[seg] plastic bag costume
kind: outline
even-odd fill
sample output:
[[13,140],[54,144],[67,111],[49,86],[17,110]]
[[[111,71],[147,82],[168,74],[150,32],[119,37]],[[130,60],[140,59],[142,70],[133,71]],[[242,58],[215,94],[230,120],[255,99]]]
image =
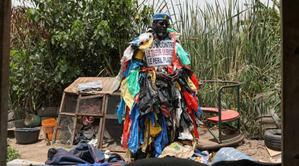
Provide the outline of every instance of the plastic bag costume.
[[[175,140],[193,140],[198,139],[198,119],[201,113],[196,94],[199,87],[198,81],[190,69],[188,65],[190,65],[189,55],[177,41],[177,33],[171,29],[167,29],[168,36],[163,40],[156,40],[154,32],[150,30],[146,33],[140,35],[135,39],[128,44],[130,44],[124,52],[121,62],[121,68],[118,77],[121,81],[121,101],[117,111],[119,123],[124,123],[122,139],[122,144],[124,148],[130,150],[133,154],[140,150],[143,152],[149,152],[153,156],[157,157],[161,154],[164,147]],[[163,79],[158,77],[157,72],[164,72],[171,76],[176,73],[179,74],[176,80]]]

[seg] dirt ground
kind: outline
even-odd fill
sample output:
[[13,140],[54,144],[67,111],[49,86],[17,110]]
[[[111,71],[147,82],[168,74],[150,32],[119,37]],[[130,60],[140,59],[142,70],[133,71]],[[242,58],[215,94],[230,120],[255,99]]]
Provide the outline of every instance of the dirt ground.
[[[17,150],[20,155],[19,159],[25,160],[26,162],[24,163],[29,163],[26,161],[32,161],[33,165],[44,163],[47,159],[48,150],[51,148],[57,148],[55,149],[61,148],[67,150],[72,150],[70,149],[77,147],[74,145],[55,144],[47,145],[47,141],[44,140],[44,137],[42,132],[40,132],[38,142],[31,144],[17,144],[16,142],[16,138],[8,138],[9,140],[9,145],[15,149]],[[113,150],[124,158],[125,158],[125,152],[121,152],[123,151],[120,146],[116,146],[116,143],[112,143],[110,146]],[[109,145],[107,143],[102,146],[107,146],[101,151],[104,151],[108,149],[107,145]],[[23,165],[23,162],[16,162],[18,163],[22,163]]]
[[[42,134],[40,134],[38,143],[24,145],[18,144],[16,144],[16,139],[14,138],[10,138],[10,145],[18,151],[20,155],[20,159],[36,162],[44,163],[47,159],[47,155],[48,149],[53,148],[62,148],[66,150],[70,150],[76,146],[58,145],[56,144],[47,146]],[[273,157],[270,156],[269,152],[265,146],[263,140],[249,140],[245,139],[242,144],[236,147],[238,150],[261,162],[279,162],[280,160],[280,155],[282,154],[277,154]],[[117,153],[124,157],[125,153],[121,152],[118,150],[119,151],[115,153]]]

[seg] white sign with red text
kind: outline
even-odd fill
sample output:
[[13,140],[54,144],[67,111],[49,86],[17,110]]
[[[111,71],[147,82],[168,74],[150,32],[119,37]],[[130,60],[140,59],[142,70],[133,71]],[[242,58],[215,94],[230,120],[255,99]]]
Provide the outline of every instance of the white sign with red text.
[[147,65],[151,67],[156,66],[171,65],[172,61],[173,49],[173,44],[174,44],[173,40],[161,40],[159,44],[153,43],[149,49],[147,50],[145,50],[145,54],[147,63]]

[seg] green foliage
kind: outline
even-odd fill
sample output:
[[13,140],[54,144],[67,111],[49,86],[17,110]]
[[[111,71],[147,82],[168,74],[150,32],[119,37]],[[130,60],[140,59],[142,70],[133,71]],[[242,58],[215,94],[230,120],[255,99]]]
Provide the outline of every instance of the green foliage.
[[[183,34],[180,39],[184,48],[191,55],[192,69],[198,77],[203,80],[217,79],[239,81],[243,83],[241,87],[241,107],[242,129],[255,137],[260,137],[262,133],[255,121],[260,116],[274,109],[279,113],[280,109],[280,22],[279,7],[277,1],[273,0],[273,6],[267,6],[257,0],[251,0],[243,9],[239,5],[241,1],[237,0],[230,0],[226,5],[222,6],[219,1],[215,1],[215,5],[206,4],[204,9],[200,8],[191,1],[186,0],[184,4],[176,4],[171,0],[169,4],[164,0],[152,1],[146,0],[141,2],[130,0],[100,0],[79,1],[65,0],[34,0],[36,8],[13,10],[12,22],[10,88],[10,103],[14,108],[29,109],[36,108],[45,104],[59,103],[61,94],[64,88],[79,76],[110,76],[115,75],[119,68],[119,60],[129,40],[145,30],[150,23],[150,17],[153,12],[169,12],[173,19],[173,27]],[[217,98],[215,92],[217,88],[203,85],[200,92],[205,106],[214,105]],[[222,103],[224,107],[234,107],[232,103],[229,96]],[[144,5],[152,2],[151,7]]]
[[[122,1],[116,0],[104,0],[100,1],[96,0],[83,1],[63,0],[33,0],[35,8],[21,8],[13,9],[12,22],[10,76],[10,105],[13,109],[30,110],[37,110],[41,105],[48,106],[58,105],[64,88],[71,83],[78,77],[89,76],[111,76],[115,75],[119,68],[119,62],[123,51],[128,45],[128,41],[133,38],[144,28],[149,24],[152,13],[149,7],[145,6],[141,8],[132,0],[126,0]],[[140,16],[135,19],[136,14]]]
[[16,150],[9,145],[9,140],[6,142],[8,142],[7,145],[7,155],[6,162],[7,162],[11,161],[20,157],[20,155],[17,150]]

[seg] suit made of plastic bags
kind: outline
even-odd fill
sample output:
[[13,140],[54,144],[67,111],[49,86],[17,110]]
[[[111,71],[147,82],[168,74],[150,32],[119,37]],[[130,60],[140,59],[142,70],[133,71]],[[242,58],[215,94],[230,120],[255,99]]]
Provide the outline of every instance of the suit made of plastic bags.
[[[169,36],[167,39],[169,42],[173,41],[173,51],[171,64],[163,66],[147,66],[147,62],[145,59],[145,50],[151,47],[152,43],[156,42],[153,35],[147,33],[141,35],[132,41],[126,50],[124,57],[121,62],[123,66],[121,86],[121,101],[117,111],[119,123],[124,122],[124,126],[122,138],[122,144],[124,148],[129,150],[135,154],[141,147],[143,152],[150,151],[154,151],[155,158],[160,155],[164,147],[178,136],[181,135],[180,139],[194,139],[198,138],[198,134],[196,121],[199,117],[200,111],[196,95],[199,85],[198,81],[188,66],[190,64],[189,55],[175,39]],[[168,80],[162,79],[155,74],[158,72],[166,73],[172,76],[176,74],[176,80]]]

